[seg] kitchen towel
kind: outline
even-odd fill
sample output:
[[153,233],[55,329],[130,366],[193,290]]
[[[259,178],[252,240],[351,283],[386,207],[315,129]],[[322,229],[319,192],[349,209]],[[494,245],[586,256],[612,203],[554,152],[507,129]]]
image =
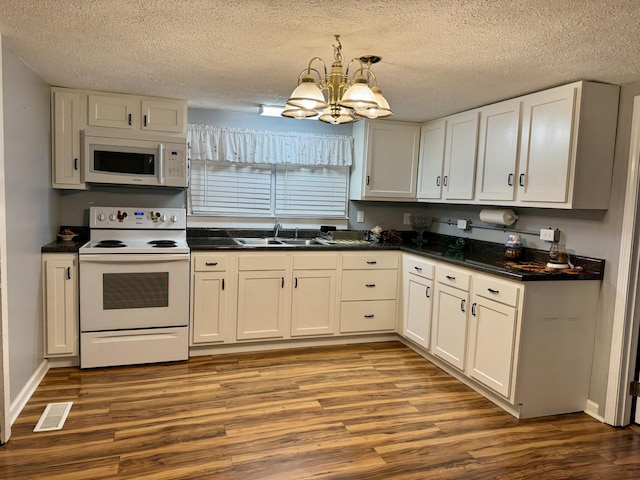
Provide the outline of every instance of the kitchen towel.
[[479,217],[482,222],[500,225],[512,225],[516,221],[518,217],[515,212],[509,209],[484,209],[480,211]]

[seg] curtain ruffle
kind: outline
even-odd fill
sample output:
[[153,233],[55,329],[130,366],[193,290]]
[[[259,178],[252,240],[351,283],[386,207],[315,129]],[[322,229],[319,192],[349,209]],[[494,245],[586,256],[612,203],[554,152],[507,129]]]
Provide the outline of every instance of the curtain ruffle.
[[346,135],[313,134],[296,132],[266,131],[192,124],[188,124],[187,137],[190,149],[190,158],[194,160],[205,160],[267,164],[287,164],[329,166],[348,166],[352,165],[353,137]]

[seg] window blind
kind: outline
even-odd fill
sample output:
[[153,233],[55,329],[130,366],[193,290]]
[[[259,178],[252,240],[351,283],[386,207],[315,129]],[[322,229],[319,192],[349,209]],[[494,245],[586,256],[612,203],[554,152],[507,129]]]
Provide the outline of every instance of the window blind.
[[272,169],[271,165],[229,163],[225,162],[216,162],[204,160],[191,160],[191,168],[189,194],[192,214],[201,214],[236,216],[268,216],[272,215],[271,198],[271,183]]
[[275,179],[275,212],[276,216],[317,217],[330,217],[345,218],[347,214],[347,203],[348,167],[313,167],[293,165],[277,165]]

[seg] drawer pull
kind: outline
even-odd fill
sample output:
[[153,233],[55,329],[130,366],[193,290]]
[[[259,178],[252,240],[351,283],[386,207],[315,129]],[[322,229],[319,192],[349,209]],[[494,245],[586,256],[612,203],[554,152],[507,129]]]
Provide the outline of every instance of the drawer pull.
[[374,318],[375,315],[374,314],[370,314],[368,315],[364,315],[364,318]]
[[376,265],[377,263],[377,261],[367,261],[366,263],[369,265]]
[[454,276],[446,275],[446,278],[451,281],[455,281],[456,279],[456,277]]
[[295,277],[295,281],[294,288],[298,288],[298,277]]
[[281,288],[284,288],[284,277],[281,277]]
[[436,178],[436,186],[440,187],[438,186],[440,186],[440,181],[441,177],[439,174]]
[[515,174],[511,173],[509,174],[508,175],[508,186],[513,186],[513,183],[514,175]]
[[205,266],[215,266],[219,263],[217,262],[207,262],[206,261]]
[[224,290],[225,290],[225,281],[223,277],[221,284],[221,289]]
[[519,179],[519,185],[523,187],[524,187],[525,178],[525,174],[523,173],[524,174],[520,174]]
[[499,290],[491,289],[493,288],[489,288],[487,289],[490,293],[494,294],[498,294],[500,293]]
[[428,285],[426,288],[426,298],[430,298],[430,288]]
[[128,114],[128,123],[131,127],[132,123],[132,114]]
[[365,284],[367,288],[372,288],[376,286],[375,284]]
[[471,314],[474,316],[476,316],[477,312],[476,310],[477,308],[477,304],[475,303],[472,304]]
[[423,270],[422,267],[414,266],[414,269],[421,272]]
[[448,176],[445,175],[443,181],[443,185],[446,186],[448,185]]
[[467,300],[463,299],[461,301],[461,307],[460,307],[462,312],[464,313],[466,311],[465,307],[466,305],[466,301]]
[[71,267],[67,267],[67,279],[70,280],[71,278]]

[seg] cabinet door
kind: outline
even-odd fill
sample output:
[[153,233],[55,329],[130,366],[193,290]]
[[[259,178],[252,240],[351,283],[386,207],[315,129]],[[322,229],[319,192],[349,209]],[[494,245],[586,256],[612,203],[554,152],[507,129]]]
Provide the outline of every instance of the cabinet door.
[[474,295],[474,302],[472,306],[472,315],[470,321],[468,375],[507,398],[510,396],[514,357],[517,316],[517,312],[515,308],[482,298]]
[[382,122],[378,123],[369,122],[368,126],[367,145],[367,153],[366,184],[365,191],[367,197],[382,197],[416,199],[416,188],[420,130],[418,126],[388,123]]
[[520,155],[520,169],[518,179],[518,200],[528,202],[567,202],[569,172],[571,167],[572,145],[572,130],[577,90],[575,84],[556,88],[524,97],[523,105],[522,133]]
[[67,188],[72,187],[81,187],[80,136],[81,123],[80,114],[81,110],[80,106],[81,102],[80,94],[68,92],[53,91],[53,124],[52,128],[53,154],[53,187]]
[[192,322],[191,339],[193,344],[217,342],[223,342],[225,338],[225,329],[227,317],[227,284],[225,280],[226,272],[195,272],[194,276],[192,298]]
[[417,197],[419,199],[440,199],[442,194],[442,182],[444,162],[445,144],[445,134],[446,120],[441,120],[423,125],[421,129]]
[[184,102],[157,101],[142,100],[142,130],[168,132],[184,133],[185,128],[185,112],[186,108]]
[[139,122],[140,100],[134,97],[122,96],[112,96],[88,95],[88,111],[89,109],[88,124],[92,126],[131,129],[135,129],[139,128]]
[[58,259],[55,255],[43,257],[44,273],[45,323],[46,340],[45,349],[45,356],[78,355],[78,325],[77,268],[75,259],[69,258]]
[[405,274],[404,291],[404,321],[403,332],[404,336],[412,340],[426,349],[430,348],[433,281],[410,274]]
[[285,326],[288,322],[287,296],[285,287],[290,288],[286,285],[285,276],[285,270],[280,271],[240,271],[238,277],[238,298],[237,339],[257,339],[280,338],[285,337]]
[[293,274],[292,308],[291,319],[291,336],[322,335],[335,333],[336,283],[336,270],[295,270]]
[[460,200],[473,200],[474,192],[475,172],[477,152],[478,126],[478,111],[473,112],[455,115],[447,119],[446,134],[445,163],[443,183],[445,199]]
[[468,320],[468,308],[469,293],[445,285],[437,284],[435,292],[436,296],[435,303],[435,312],[433,320],[432,345],[432,353],[462,371],[465,367]]
[[516,167],[519,133],[521,101],[517,99],[485,107],[481,111],[477,175],[476,184],[476,199],[481,200],[514,200]]

